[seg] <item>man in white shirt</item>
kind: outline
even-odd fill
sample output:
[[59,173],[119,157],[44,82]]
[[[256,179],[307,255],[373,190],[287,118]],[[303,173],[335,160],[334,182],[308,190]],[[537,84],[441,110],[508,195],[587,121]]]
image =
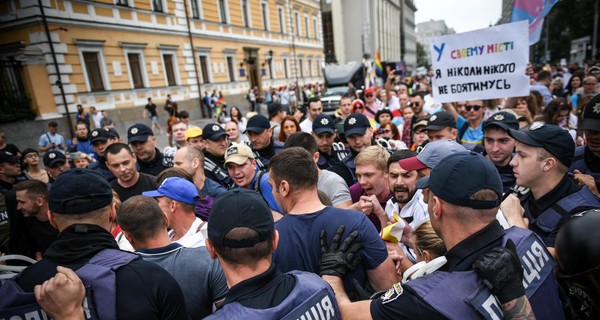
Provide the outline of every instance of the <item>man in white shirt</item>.
[[322,103],[318,97],[314,97],[310,99],[307,112],[308,112],[307,118],[300,123],[301,132],[312,133],[312,125],[315,118],[323,112]]
[[169,221],[169,236],[172,241],[180,244],[185,247],[197,247],[204,246],[205,238],[201,233],[201,229],[205,222],[195,216],[194,209],[199,195],[198,190],[194,184],[182,178],[172,177],[164,180],[160,187],[156,190],[141,193],[144,196],[156,198],[160,207],[167,216]]

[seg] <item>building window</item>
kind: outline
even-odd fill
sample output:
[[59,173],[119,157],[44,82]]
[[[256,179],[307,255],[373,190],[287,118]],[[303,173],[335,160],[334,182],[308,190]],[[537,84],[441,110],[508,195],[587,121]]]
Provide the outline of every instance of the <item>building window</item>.
[[264,2],[261,2],[261,11],[263,22],[263,28],[266,32],[268,29],[268,3]]
[[289,77],[288,70],[288,60],[287,58],[283,58],[284,77],[286,79],[290,78]]
[[209,67],[208,56],[206,55],[200,55],[199,58],[201,78],[202,83],[210,83],[209,71]]
[[308,70],[310,78],[311,77],[313,76],[312,69],[312,60],[310,59],[307,60],[308,66]]
[[152,0],[153,10],[153,11],[158,12],[164,12],[162,0]]
[[318,39],[318,26],[317,17],[313,17],[313,28],[314,38],[317,39]]
[[226,0],[218,0],[218,6],[220,15],[220,19],[221,23],[226,24],[228,23],[227,14],[227,5]]
[[300,77],[303,78],[304,76],[303,61],[304,60],[300,58],[299,60],[298,58],[298,68],[300,72]]
[[296,12],[294,14],[295,21],[296,33],[297,36],[301,36],[300,27],[299,14],[300,13]]
[[127,55],[131,77],[132,82],[134,88],[144,88],[142,65],[141,59],[139,53],[128,53]]
[[115,4],[117,5],[124,6],[129,6],[128,1],[129,0],[115,0]]
[[275,77],[275,75],[273,73],[273,63],[272,58],[267,60],[268,67],[270,79],[274,79]]
[[84,51],[82,53],[87,73],[87,76],[91,91],[103,91],[105,90],[103,82],[101,69],[100,67],[99,52],[88,52]]
[[193,18],[195,19],[199,19],[200,17],[200,12],[198,2],[200,0],[190,0],[191,13]]
[[321,62],[318,58],[316,61],[317,69],[317,74],[320,78],[321,74],[322,76],[321,71]]
[[310,36],[309,27],[309,20],[308,15],[306,15],[304,16],[305,32],[305,36],[308,38]]
[[282,7],[278,7],[278,13],[279,29],[281,33],[284,33],[285,31],[284,14],[284,10]]
[[250,28],[248,9],[248,1],[246,0],[241,0],[241,6],[243,23],[244,27],[248,28],[249,26]]
[[230,83],[231,82],[235,82],[236,81],[235,76],[235,70],[234,57],[230,56],[227,56],[226,59],[229,78]]
[[177,84],[174,66],[174,61],[173,54],[163,54],[164,71],[167,79],[167,82],[168,86],[176,86]]

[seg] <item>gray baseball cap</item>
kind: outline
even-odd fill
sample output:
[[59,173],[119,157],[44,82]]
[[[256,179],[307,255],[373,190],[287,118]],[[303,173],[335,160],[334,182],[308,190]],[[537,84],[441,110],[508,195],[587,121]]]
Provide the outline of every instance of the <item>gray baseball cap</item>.
[[433,169],[442,159],[451,154],[462,151],[466,151],[465,147],[452,140],[441,140],[427,143],[422,151],[417,156],[400,160],[399,162],[399,166],[405,170],[417,170],[427,168]]

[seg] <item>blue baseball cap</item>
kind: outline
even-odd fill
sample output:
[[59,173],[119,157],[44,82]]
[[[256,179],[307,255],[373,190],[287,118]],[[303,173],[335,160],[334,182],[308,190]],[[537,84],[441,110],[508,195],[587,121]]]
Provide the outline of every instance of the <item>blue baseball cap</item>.
[[159,197],[163,196],[181,202],[192,205],[195,205],[197,201],[197,197],[199,196],[198,191],[195,185],[187,180],[182,178],[176,177],[171,177],[164,180],[160,187],[156,190],[144,192],[142,194],[143,196],[152,197]]
[[[500,206],[503,189],[502,181],[496,168],[491,162],[481,155],[472,151],[464,151],[451,154],[443,159],[432,170],[430,176],[421,179],[416,183],[419,189],[429,188],[434,194],[443,200],[455,205],[477,209],[491,209]],[[496,200],[475,200],[471,198],[475,193],[484,189],[489,189],[496,193],[498,197]]]

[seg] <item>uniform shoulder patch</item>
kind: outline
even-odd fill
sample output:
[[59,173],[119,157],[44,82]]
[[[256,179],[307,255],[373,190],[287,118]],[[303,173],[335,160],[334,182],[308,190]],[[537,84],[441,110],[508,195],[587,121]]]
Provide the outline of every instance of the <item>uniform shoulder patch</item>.
[[393,286],[387,292],[383,294],[380,298],[381,299],[383,304],[386,304],[397,299],[397,298],[403,294],[403,289],[400,282],[393,284]]

